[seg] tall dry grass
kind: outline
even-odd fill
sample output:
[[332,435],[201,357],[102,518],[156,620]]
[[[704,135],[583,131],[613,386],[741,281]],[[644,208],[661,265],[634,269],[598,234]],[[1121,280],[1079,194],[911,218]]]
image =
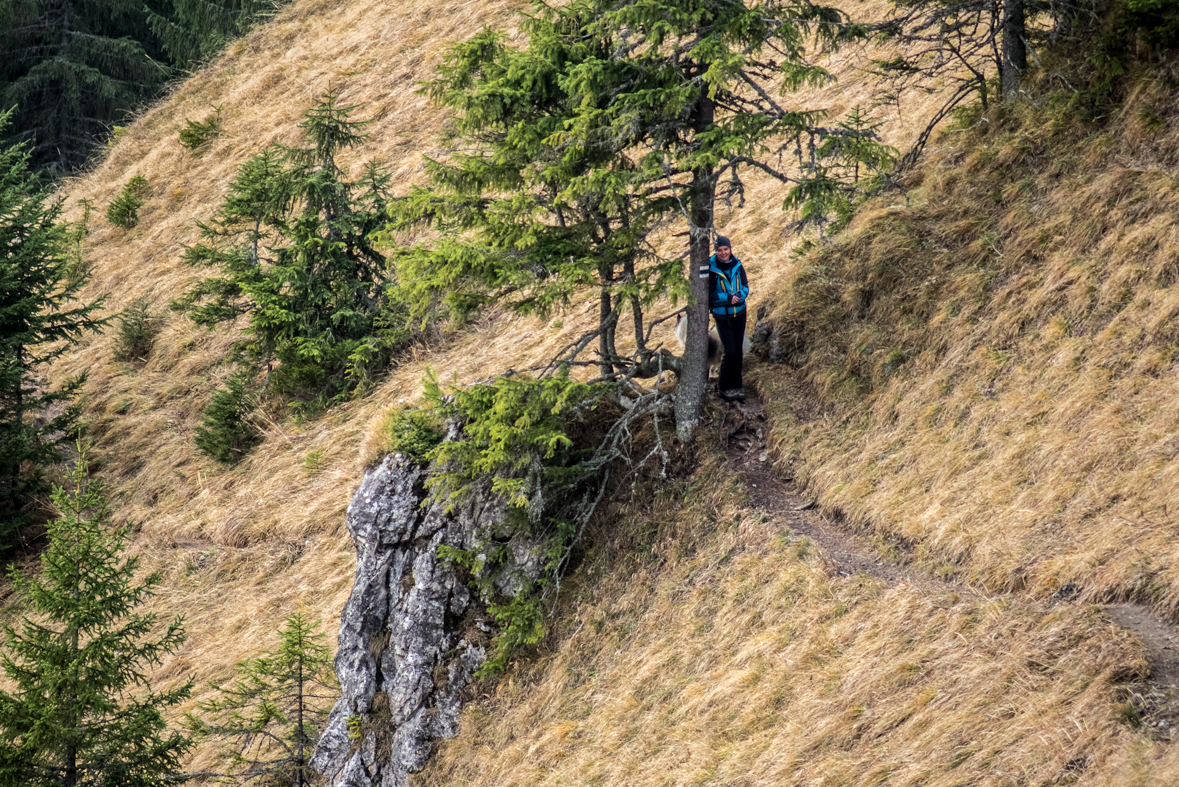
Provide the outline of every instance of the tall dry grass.
[[1134,690],[1147,670],[1139,643],[1087,603],[1049,605],[1002,597],[988,597],[837,573],[807,540],[797,538],[775,514],[750,507],[737,470],[714,456],[706,456],[696,474],[664,497],[656,523],[622,525],[656,532],[647,561],[592,559],[561,590],[567,599],[547,647],[466,708],[459,737],[445,745],[414,783],[422,787],[473,785],[625,785],[639,787],[674,785],[822,785],[1167,785],[1179,775],[1179,752],[1134,729]]
[[[1176,347],[1179,340],[1179,183],[1175,176],[1179,115],[1172,88],[1178,66],[1172,62],[1140,73],[1116,115],[1095,122],[1064,108],[1068,94],[1039,92],[1006,113],[976,118],[973,127],[946,134],[931,162],[910,178],[906,193],[886,196],[865,210],[845,236],[805,258],[779,303],[783,348],[796,371],[767,368],[759,380],[775,408],[774,433],[783,455],[825,505],[894,544],[935,572],[979,583],[992,591],[1028,589],[1041,598],[1072,582],[1091,601],[1134,599],[1179,618],[1179,458],[1179,429],[1174,406],[1179,389]],[[806,413],[791,405],[791,387],[800,384],[817,398]]]
[[[431,783],[487,767],[510,781],[539,781],[548,772],[599,783],[678,782],[821,783],[826,778],[879,783],[887,774],[868,760],[879,755],[910,782],[947,783],[951,771],[1017,784],[1029,773],[1068,780],[1084,751],[1087,773],[1163,774],[1155,745],[1108,721],[1120,702],[1115,678],[1142,668],[1138,649],[1084,608],[1009,610],[1001,604],[928,597],[916,590],[836,577],[728,500],[684,512],[671,504],[647,535],[625,543],[666,559],[664,569],[638,560],[592,561],[571,584],[579,601],[561,622],[566,643],[498,686],[495,699],[468,712],[462,737],[425,779]],[[379,424],[390,407],[416,398],[427,367],[444,379],[470,379],[545,359],[593,322],[596,305],[586,302],[553,323],[494,315],[441,345],[417,348],[368,395],[317,418],[270,423],[263,444],[231,470],[198,456],[191,433],[214,388],[230,373],[220,362],[232,336],[201,331],[170,314],[146,364],[132,367],[113,361],[113,335],[91,337],[50,372],[53,379],[87,371],[84,406],[118,512],[141,524],[134,548],[168,577],[152,611],[187,615],[189,642],[151,677],[165,687],[194,676],[199,699],[239,661],[273,645],[282,618],[299,608],[331,625],[348,594],[354,565],[342,514],[366,464],[380,448]],[[92,172],[63,187],[70,219],[79,216],[81,198],[103,208],[133,174],[143,173],[150,187],[138,227],[124,232],[95,216],[86,249],[95,271],[88,295],[107,294],[112,310],[146,297],[158,309],[185,290],[196,274],[179,263],[184,244],[197,240],[196,222],[213,215],[237,166],[270,142],[294,143],[301,114],[330,85],[371,124],[369,141],[346,164],[382,157],[402,190],[420,178],[422,154],[446,155],[437,135],[446,119],[414,91],[416,81],[430,77],[447,44],[489,25],[513,30],[520,3],[483,0],[459,3],[298,0],[143,114]],[[745,210],[722,209],[717,219],[751,272],[757,303],[795,276],[778,184],[751,178]],[[872,100],[873,84],[861,68],[867,53],[848,50],[829,61],[840,82],[798,97],[800,105],[827,105],[836,114]],[[938,96],[914,96],[883,118],[885,140],[903,149],[922,126]],[[177,140],[186,119],[202,119],[220,105],[223,134],[193,153]],[[847,6],[865,16],[881,12],[882,0]],[[207,747],[190,763],[195,770],[213,766]],[[986,675],[1005,675],[1003,686],[981,686]],[[504,756],[493,763],[484,747],[492,743]],[[1004,710],[974,713],[984,700]],[[604,572],[635,570],[634,581]],[[976,752],[962,735],[985,741]]]

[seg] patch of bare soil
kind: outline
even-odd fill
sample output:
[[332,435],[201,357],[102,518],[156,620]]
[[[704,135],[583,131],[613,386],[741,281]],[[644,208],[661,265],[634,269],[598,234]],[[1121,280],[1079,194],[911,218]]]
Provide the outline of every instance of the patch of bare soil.
[[[885,555],[867,539],[842,527],[819,511],[813,501],[802,496],[792,479],[775,476],[768,456],[765,440],[765,415],[761,403],[751,396],[746,403],[727,405],[718,423],[725,436],[728,456],[739,470],[746,484],[753,505],[796,533],[815,542],[834,570],[843,575],[864,574],[882,579],[890,584],[907,583],[930,590],[954,592],[981,599],[990,595],[969,586],[932,577],[913,566]],[[1179,627],[1160,619],[1144,606],[1130,603],[1108,605],[1106,611],[1111,620],[1139,637],[1148,655],[1151,670],[1147,682],[1131,687],[1132,703],[1141,715],[1141,721],[1163,740],[1179,740]],[[1071,595],[1058,593],[1053,600],[1068,600]],[[1028,597],[1028,603],[1040,603]]]
[[1132,698],[1141,711],[1144,722],[1162,738],[1169,740],[1179,739],[1179,630],[1174,626],[1161,621],[1141,605],[1122,603],[1109,606],[1106,612],[1114,622],[1139,636],[1149,654],[1151,671],[1149,677],[1140,694]]

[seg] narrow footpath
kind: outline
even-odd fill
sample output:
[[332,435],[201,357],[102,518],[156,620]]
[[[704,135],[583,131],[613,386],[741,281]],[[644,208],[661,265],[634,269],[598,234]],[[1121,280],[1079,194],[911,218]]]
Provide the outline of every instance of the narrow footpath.
[[[831,521],[811,500],[802,495],[792,479],[779,477],[773,473],[765,441],[766,419],[762,404],[751,395],[746,403],[726,405],[718,426],[725,431],[727,455],[738,469],[754,505],[796,533],[813,541],[833,570],[845,576],[864,574],[881,579],[892,585],[905,583],[932,592],[950,591],[982,600],[996,596],[975,586],[938,579],[909,564],[885,557],[865,538]],[[1179,741],[1179,627],[1156,616],[1145,606],[1128,603],[1108,605],[1105,610],[1111,621],[1140,637],[1151,667],[1147,685],[1141,687],[1139,702],[1145,710],[1143,721],[1160,740]],[[1049,599],[1039,599],[1027,594],[1009,594],[1021,603],[1041,605],[1068,602],[1072,594],[1059,594]]]

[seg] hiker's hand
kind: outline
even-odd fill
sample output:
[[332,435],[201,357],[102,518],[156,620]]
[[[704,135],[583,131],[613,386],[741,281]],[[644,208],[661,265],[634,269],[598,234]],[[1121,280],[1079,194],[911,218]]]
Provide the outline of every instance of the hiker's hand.
[[733,305],[737,305],[739,301],[738,300],[738,296],[734,294],[734,295],[731,296],[731,304]]

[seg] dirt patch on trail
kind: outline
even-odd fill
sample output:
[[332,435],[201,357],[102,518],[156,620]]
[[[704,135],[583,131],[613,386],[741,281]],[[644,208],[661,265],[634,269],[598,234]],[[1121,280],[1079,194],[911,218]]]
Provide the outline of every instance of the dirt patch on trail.
[[1141,693],[1131,698],[1142,714],[1144,723],[1162,738],[1173,741],[1179,739],[1179,629],[1160,620],[1140,605],[1122,603],[1107,607],[1107,613],[1113,622],[1139,635],[1149,655],[1151,672],[1148,680]]
[[[985,598],[993,596],[971,586],[935,578],[911,565],[883,554],[870,540],[841,526],[817,510],[813,500],[803,496],[791,478],[781,478],[773,472],[765,441],[766,420],[762,404],[751,396],[746,403],[726,405],[718,424],[724,430],[727,454],[740,471],[753,505],[796,533],[810,539],[821,548],[824,559],[841,575],[864,574],[882,579],[891,584],[908,583],[928,590],[956,592],[968,597]],[[1160,619],[1144,606],[1128,603],[1108,605],[1105,612],[1114,623],[1132,632],[1140,638],[1148,655],[1150,672],[1148,682],[1132,687],[1132,703],[1141,715],[1141,722],[1162,740],[1179,740],[1179,627]],[[1053,599],[1067,601],[1072,594],[1058,594]],[[1042,603],[1046,600],[1027,597],[1028,603]]]
[[752,398],[745,403],[726,407],[720,426],[725,430],[727,454],[740,470],[753,505],[768,514],[799,535],[808,538],[822,548],[823,556],[837,573],[847,576],[860,573],[884,579],[891,584],[907,583],[933,590],[950,590],[978,598],[985,595],[965,585],[935,579],[909,565],[886,557],[866,538],[841,527],[820,512],[811,500],[802,495],[792,479],[779,477],[773,471],[765,445],[765,416],[761,404]]

